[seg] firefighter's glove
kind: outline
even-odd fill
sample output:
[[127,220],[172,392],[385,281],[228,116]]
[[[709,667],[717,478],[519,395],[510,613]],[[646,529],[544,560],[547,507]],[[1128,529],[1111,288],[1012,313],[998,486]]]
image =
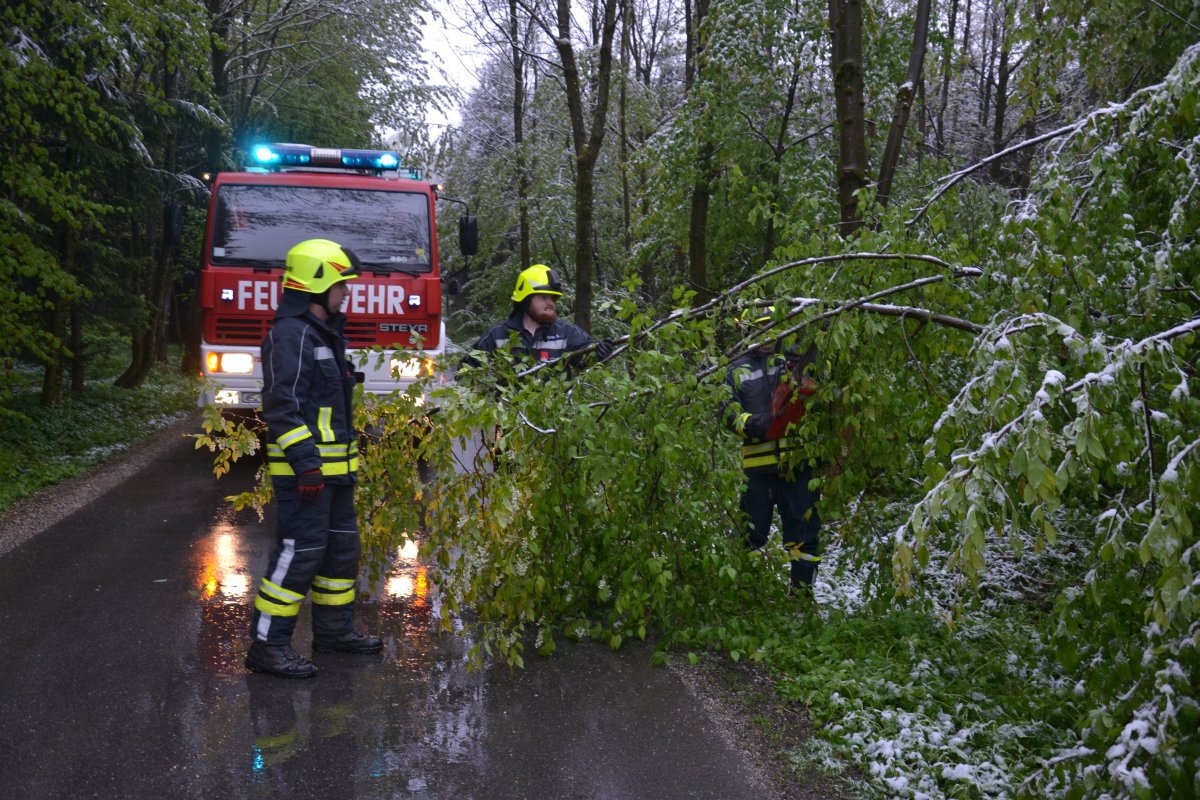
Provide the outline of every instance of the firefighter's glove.
[[597,342],[595,348],[598,355],[601,359],[606,359],[613,353],[615,346],[611,340],[607,339],[602,339]]
[[772,422],[772,415],[768,413],[758,413],[750,415],[746,420],[743,429],[745,435],[752,438],[761,439],[766,439],[768,431]]
[[298,477],[298,493],[302,500],[314,500],[318,498],[324,488],[324,482],[323,475],[320,469],[314,469],[301,473]]

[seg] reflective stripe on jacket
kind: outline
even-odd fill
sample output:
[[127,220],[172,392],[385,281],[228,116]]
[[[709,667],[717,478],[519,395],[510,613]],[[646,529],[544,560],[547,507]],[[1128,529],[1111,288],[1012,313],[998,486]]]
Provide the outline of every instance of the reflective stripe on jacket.
[[346,344],[341,332],[346,318],[340,314],[325,322],[300,309],[298,303],[281,303],[275,320],[262,345],[263,375],[262,415],[268,426],[267,456],[271,476],[290,476],[319,468],[329,481],[343,483],[353,482],[358,465],[357,437],[353,427],[352,402],[355,381],[352,366],[346,358]]
[[786,368],[786,359],[782,354],[774,353],[767,355],[753,352],[730,365],[726,378],[731,396],[722,406],[720,412],[722,420],[727,428],[743,437],[742,462],[743,471],[759,473],[777,472],[785,454],[794,448],[793,440],[787,435],[778,440],[768,441],[750,436],[745,431],[746,422],[753,414],[770,413],[773,394]]
[[530,333],[523,325],[524,312],[517,310],[505,320],[485,332],[473,346],[474,350],[491,352],[508,346],[514,335],[516,339],[512,346],[512,353],[531,357],[537,361],[554,361],[571,351],[582,349],[595,341],[587,332],[575,325],[560,320],[538,327],[535,333]]

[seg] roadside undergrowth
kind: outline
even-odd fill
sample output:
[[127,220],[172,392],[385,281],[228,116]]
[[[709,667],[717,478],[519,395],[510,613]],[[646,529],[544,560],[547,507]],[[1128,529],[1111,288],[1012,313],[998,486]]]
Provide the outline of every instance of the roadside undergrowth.
[[69,395],[58,405],[43,408],[39,403],[39,392],[33,389],[16,393],[6,404],[0,431],[0,511],[36,491],[80,475],[108,461],[194,410],[198,386],[194,379],[179,374],[176,369],[160,366],[155,368],[142,386],[132,390],[113,387],[110,378],[89,380],[82,395]]

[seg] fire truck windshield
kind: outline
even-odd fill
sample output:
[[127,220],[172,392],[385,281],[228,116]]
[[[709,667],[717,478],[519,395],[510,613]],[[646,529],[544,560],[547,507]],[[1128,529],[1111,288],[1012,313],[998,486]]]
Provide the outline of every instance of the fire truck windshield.
[[224,184],[217,193],[210,254],[213,265],[283,266],[287,251],[298,242],[312,238],[327,238],[353,250],[368,270],[418,273],[431,271],[429,197],[413,192],[248,184]]

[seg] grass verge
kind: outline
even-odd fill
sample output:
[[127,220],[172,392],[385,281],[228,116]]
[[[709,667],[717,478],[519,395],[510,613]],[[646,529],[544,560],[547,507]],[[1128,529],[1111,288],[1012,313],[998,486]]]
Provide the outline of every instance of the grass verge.
[[198,392],[198,382],[193,378],[181,375],[174,367],[158,366],[141,387],[131,390],[114,387],[110,378],[87,381],[83,395],[69,395],[61,404],[46,408],[39,406],[39,393],[32,390],[17,393],[6,405],[0,432],[0,511],[5,510],[18,500],[39,490],[79,475],[117,456],[193,410]]
[[831,613],[801,621],[794,638],[771,655],[779,695],[806,708],[820,743],[811,740],[792,754],[797,767],[837,770],[839,761],[853,764],[864,773],[867,796],[927,798],[1009,797],[1020,794],[1022,782],[1052,753],[1074,742],[1073,682],[1059,673],[1038,626],[1014,609],[1006,616],[978,614],[963,618],[955,629],[925,613],[898,609],[885,612]]

